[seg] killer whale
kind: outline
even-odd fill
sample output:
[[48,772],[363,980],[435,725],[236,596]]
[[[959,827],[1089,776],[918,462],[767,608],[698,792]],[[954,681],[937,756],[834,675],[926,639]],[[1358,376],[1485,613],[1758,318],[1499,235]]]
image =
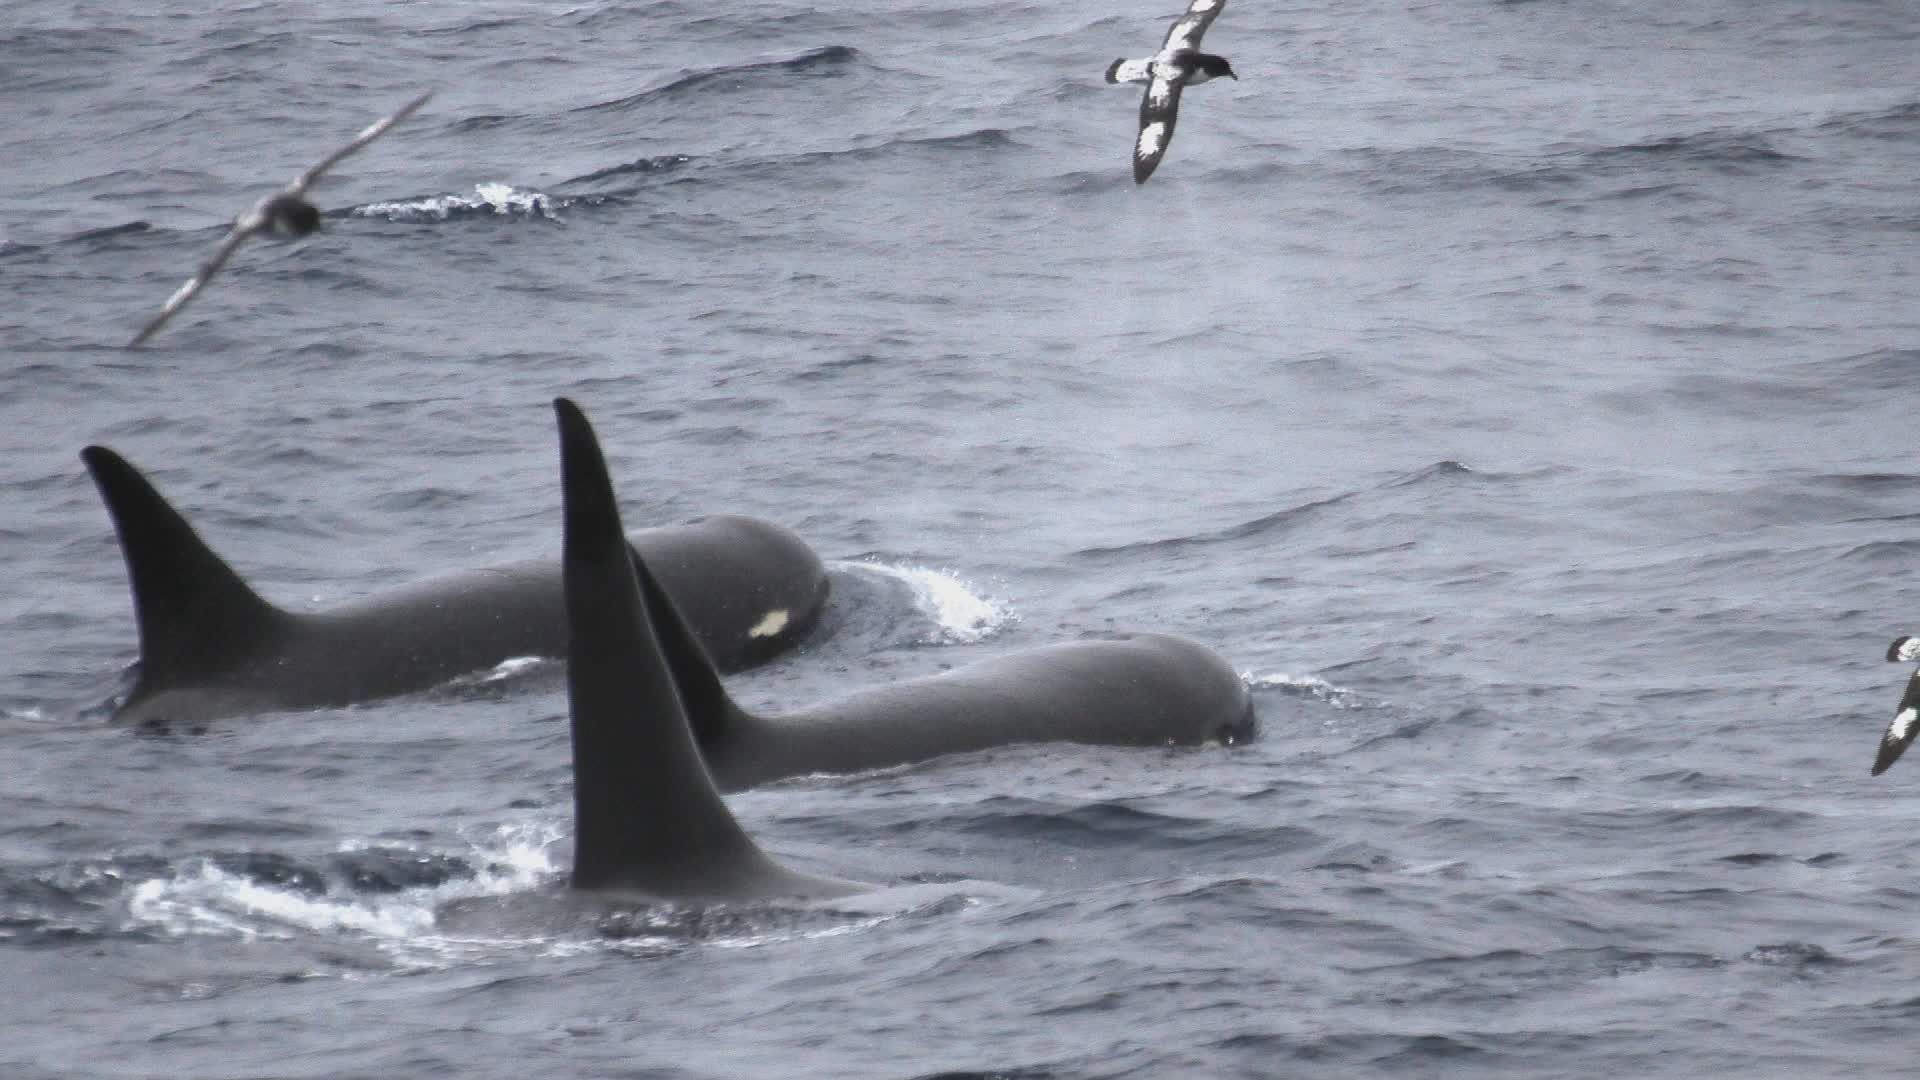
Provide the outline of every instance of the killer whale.
[[737,791],[795,775],[864,771],[1009,744],[1051,741],[1140,746],[1241,742],[1256,734],[1257,719],[1249,690],[1235,670],[1217,653],[1188,639],[1162,634],[1123,635],[1047,646],[980,662],[940,674],[862,690],[818,707],[775,715],[752,714],[735,704],[694,628],[643,550],[632,556],[654,634],[709,772],[722,791]]
[[[81,454],[115,525],[127,567],[138,629],[140,658],[135,684],[113,715],[120,722],[198,721],[251,713],[348,705],[423,690],[520,656],[563,656],[569,638],[559,563],[549,558],[443,576],[327,611],[300,613],[273,605],[247,584],[133,465],[105,446],[89,446]],[[767,521],[728,515],[635,532],[630,538],[688,612],[701,644],[729,671],[760,663],[796,644],[813,628],[826,604],[829,581],[819,557],[792,533]]]
[[862,890],[860,885],[801,874],[779,865],[748,836],[727,808],[696,745],[686,710],[653,626],[656,617],[636,573],[646,558],[626,538],[602,453],[587,418],[565,398],[554,400],[560,436],[564,498],[563,587],[569,640],[567,674],[574,781],[575,850],[569,885],[576,891],[658,900],[697,901],[836,897]]
[[[667,651],[707,766],[723,790],[738,791],[792,776],[865,771],[1005,745],[1044,742],[1145,746],[1243,743],[1257,732],[1257,718],[1246,683],[1218,654],[1195,642],[1171,635],[1143,633],[1050,645],[982,661],[936,675],[861,690],[813,708],[763,716],[740,708],[728,695],[711,660],[700,655],[698,640],[679,617],[670,615],[655,624],[675,624]],[[643,587],[656,611],[673,611],[673,600],[639,561]]]

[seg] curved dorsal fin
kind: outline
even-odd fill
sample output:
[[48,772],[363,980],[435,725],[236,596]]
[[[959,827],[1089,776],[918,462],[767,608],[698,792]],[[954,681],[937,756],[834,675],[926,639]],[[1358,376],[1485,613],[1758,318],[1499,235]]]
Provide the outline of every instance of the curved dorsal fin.
[[738,825],[715,787],[695,741],[636,572],[636,558],[627,541],[600,447],[586,417],[563,397],[554,402],[560,430],[565,519],[563,566],[569,634],[568,673],[575,789],[576,845],[572,884],[583,889],[630,889],[678,895],[711,895],[740,891],[747,880],[783,875]]
[[238,654],[261,640],[261,634],[285,615],[255,592],[197,533],[136,468],[110,449],[89,445],[80,453],[114,521],[128,570],[138,629],[142,684],[172,683],[222,669]]
[[726,692],[719,671],[668,593],[663,588],[636,550],[633,554],[633,565],[660,647],[670,669],[696,743],[703,748],[713,747],[728,736],[744,715]]

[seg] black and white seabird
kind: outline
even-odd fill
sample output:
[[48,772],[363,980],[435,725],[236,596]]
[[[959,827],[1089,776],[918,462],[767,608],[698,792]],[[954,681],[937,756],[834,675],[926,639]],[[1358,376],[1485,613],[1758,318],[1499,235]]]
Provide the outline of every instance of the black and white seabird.
[[1226,58],[1197,51],[1203,34],[1227,0],[1193,0],[1187,10],[1171,27],[1159,52],[1148,59],[1116,59],[1105,72],[1108,83],[1147,83],[1147,88],[1140,107],[1139,130],[1133,153],[1133,173],[1136,184],[1144,182],[1153,172],[1166,152],[1174,130],[1182,88],[1222,76],[1238,79]]
[[359,151],[424,105],[432,96],[431,92],[416,97],[397,111],[370,124],[350,142],[305,171],[279,191],[262,199],[240,216],[212,256],[168,298],[160,312],[142,328],[128,346],[138,347],[164,326],[167,321],[199,293],[248,237],[263,232],[285,239],[307,236],[319,228],[320,211],[305,198],[307,190],[333,166]]
[[[1878,776],[1895,762],[1920,733],[1920,668],[1910,677],[1894,717],[1883,737],[1870,774]],[[1893,640],[1885,656],[1889,662],[1920,663],[1920,638],[1905,636]]]

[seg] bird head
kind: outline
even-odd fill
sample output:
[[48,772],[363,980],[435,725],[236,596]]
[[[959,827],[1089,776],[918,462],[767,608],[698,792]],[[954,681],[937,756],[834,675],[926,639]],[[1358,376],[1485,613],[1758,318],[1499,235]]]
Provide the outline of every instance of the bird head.
[[1209,76],[1215,78],[1225,76],[1237,80],[1237,75],[1226,58],[1218,55],[1204,54],[1197,58],[1201,68]]
[[284,236],[299,237],[308,235],[318,229],[321,219],[320,211],[311,203],[297,196],[283,196],[273,200],[267,209],[267,227],[273,232]]

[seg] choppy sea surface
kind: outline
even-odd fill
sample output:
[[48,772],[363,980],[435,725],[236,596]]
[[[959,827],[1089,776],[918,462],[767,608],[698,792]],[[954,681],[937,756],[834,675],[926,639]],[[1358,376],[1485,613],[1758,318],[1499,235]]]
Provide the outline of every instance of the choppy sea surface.
[[[210,3],[11,0],[0,45],[0,638],[0,1072],[9,1077],[413,1077],[1910,1076],[1920,1003],[1920,763],[1869,780],[1867,765],[1908,672],[1881,661],[1887,639],[1920,626],[1920,464],[1911,435],[1920,383],[1920,20],[1899,0],[1229,5],[1206,39],[1241,75],[1188,91],[1171,153],[1143,188],[1127,172],[1139,91],[1101,83],[1107,62],[1154,48],[1174,4],[444,2]],[[1131,628],[1185,633],[1222,651],[1254,687],[1264,731],[1251,745],[1193,750],[1018,747],[866,775],[803,778],[730,798],[747,829],[787,864],[885,886],[870,910],[655,909],[581,918],[559,900],[571,837],[564,692],[556,665],[484,674],[401,701],[144,733],[107,722],[136,641],[119,549],[76,452],[100,441],[147,469],[216,547],[272,599],[303,609],[558,549],[557,466],[549,399],[564,393],[595,418],[632,526],[727,511],[781,521],[830,559],[836,600],[807,649],[731,683],[753,705],[799,703],[1028,646]],[[253,244],[146,349],[122,348],[249,202],[424,88],[434,102],[316,188],[325,230],[293,245]]]

